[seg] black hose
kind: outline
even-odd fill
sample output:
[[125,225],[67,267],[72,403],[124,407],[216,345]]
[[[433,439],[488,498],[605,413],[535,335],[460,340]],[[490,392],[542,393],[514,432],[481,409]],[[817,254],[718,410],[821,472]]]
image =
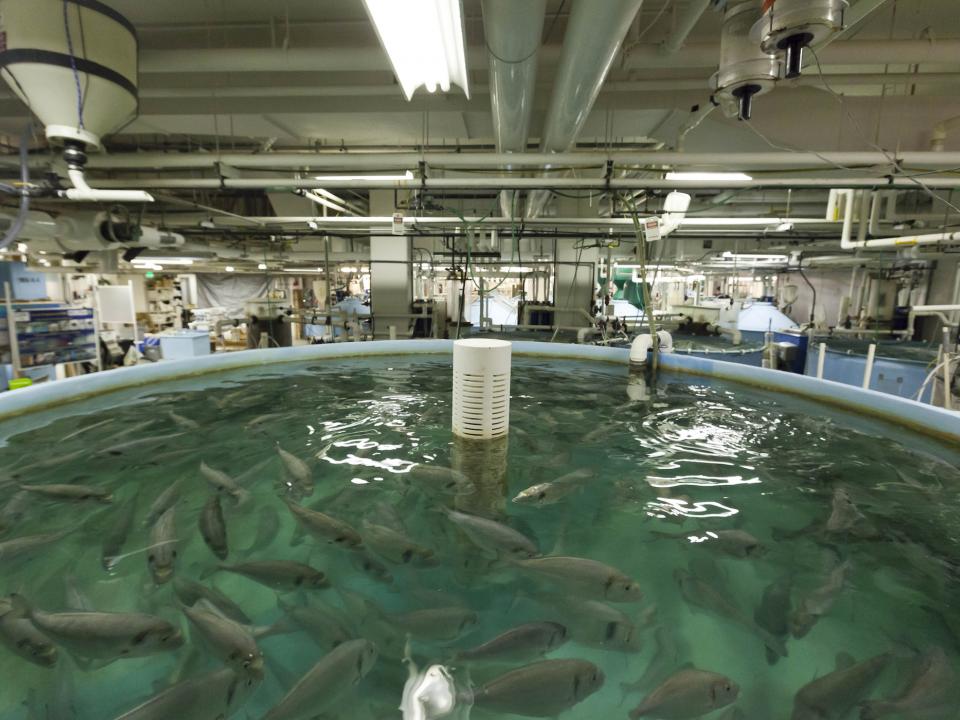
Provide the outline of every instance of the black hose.
[[815,311],[817,295],[816,289],[806,276],[802,269],[802,255],[798,262],[798,272],[802,278],[811,290],[812,294],[812,299],[810,311],[810,324],[813,325],[815,321]]
[[30,180],[29,171],[29,160],[28,153],[30,140],[32,136],[32,124],[28,122],[21,136],[19,153],[21,177],[20,198],[20,204],[18,214],[0,241],[0,250],[7,248],[18,236],[26,222],[29,211],[29,184]]

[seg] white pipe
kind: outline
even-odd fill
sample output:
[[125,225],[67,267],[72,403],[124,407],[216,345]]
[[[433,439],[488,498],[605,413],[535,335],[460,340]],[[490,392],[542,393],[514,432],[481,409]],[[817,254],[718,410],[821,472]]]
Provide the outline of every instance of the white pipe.
[[869,389],[873,368],[877,344],[870,344],[868,351],[862,386],[863,389]]
[[857,165],[890,167],[892,156],[902,168],[960,168],[960,152],[903,152],[886,154],[878,152],[736,152],[694,153],[667,151],[635,152],[618,151],[602,152],[545,152],[503,153],[469,152],[458,153],[358,152],[323,153],[301,152],[239,153],[167,153],[159,152],[143,153],[95,154],[88,158],[87,169],[213,169],[219,164],[242,169],[268,168],[305,170],[374,170],[414,170],[422,160],[428,167],[496,169],[504,165],[528,168],[540,168],[552,164],[568,167],[602,168],[609,159],[619,166],[668,166],[672,168],[715,168],[719,170],[747,170],[763,168],[833,168],[837,165]]
[[825,343],[819,343],[819,352],[817,366],[817,378],[823,380],[827,344]]
[[[881,238],[869,240],[855,241],[851,239],[853,223],[853,210],[856,194],[854,190],[847,189],[839,191],[839,195],[843,200],[843,221],[841,239],[841,250],[853,250],[863,248],[878,248],[901,247],[929,244],[960,242],[960,232],[951,232]],[[867,222],[865,218],[861,218],[861,223]]]
[[943,372],[944,394],[944,408],[948,410],[952,410],[952,394],[951,371],[951,355],[945,352]]
[[154,202],[153,198],[149,193],[139,190],[107,190],[93,189],[88,186],[85,179],[83,169],[69,168],[68,173],[69,178],[74,187],[60,192],[60,196],[72,200],[90,202]]
[[653,346],[653,337],[649,334],[641,334],[636,337],[631,345],[629,359],[631,364],[638,365],[646,365],[648,352]]
[[665,54],[674,56],[684,45],[691,32],[713,0],[689,0],[686,6],[675,20],[676,24],[673,30],[661,44],[659,49]]

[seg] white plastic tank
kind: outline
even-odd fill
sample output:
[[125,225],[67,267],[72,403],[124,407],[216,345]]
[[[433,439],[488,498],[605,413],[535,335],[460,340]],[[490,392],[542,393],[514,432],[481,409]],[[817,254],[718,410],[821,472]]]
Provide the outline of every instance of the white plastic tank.
[[512,346],[509,342],[491,339],[465,339],[454,342],[453,363],[453,406],[452,427],[455,435],[468,439],[487,440],[505,437],[509,430],[510,385]]
[[786,330],[799,328],[798,324],[777,309],[773,304],[766,302],[757,302],[745,308],[740,312],[737,323],[737,330],[751,332],[781,332]]
[[136,115],[138,106],[138,41],[134,26],[117,11],[97,0],[4,0],[0,5],[0,67],[7,83],[45,126],[47,138],[54,141],[78,141],[92,149],[100,147],[100,137],[121,127]]

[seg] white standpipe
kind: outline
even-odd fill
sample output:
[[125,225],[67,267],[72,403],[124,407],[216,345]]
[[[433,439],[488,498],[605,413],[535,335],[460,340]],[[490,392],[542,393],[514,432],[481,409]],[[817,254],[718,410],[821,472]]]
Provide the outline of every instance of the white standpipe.
[[869,389],[871,381],[876,349],[876,344],[872,343],[869,347],[862,385],[862,389]]
[[[832,206],[828,205],[827,221],[832,221],[836,219],[835,215],[842,199],[843,221],[841,239],[841,249],[846,250],[899,247],[908,247],[918,245],[954,242],[960,242],[960,232],[947,232],[919,235],[912,235],[882,238],[867,240],[853,240],[852,236],[855,198],[857,191],[849,190],[830,191],[832,196],[836,192],[836,197],[831,199]],[[870,222],[864,211],[860,219],[861,225]]]
[[488,339],[465,339],[454,342],[453,365],[453,405],[452,426],[454,434],[467,439],[490,440],[507,436],[509,429],[510,380],[511,370],[511,343],[505,341]]
[[68,175],[70,180],[74,187],[60,192],[61,196],[71,200],[94,202],[153,202],[154,198],[147,192],[140,190],[101,190],[89,188],[83,170],[78,168],[69,168]]
[[819,343],[819,351],[817,367],[817,378],[823,380],[825,362],[826,356],[826,343]]

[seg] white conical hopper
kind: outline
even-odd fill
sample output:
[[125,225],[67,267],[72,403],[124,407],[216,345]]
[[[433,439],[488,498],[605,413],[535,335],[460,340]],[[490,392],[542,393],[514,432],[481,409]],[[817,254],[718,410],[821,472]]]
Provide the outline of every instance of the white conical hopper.
[[457,340],[454,345],[453,370],[453,410],[452,425],[454,434],[468,439],[485,440],[505,437],[509,430],[510,377],[511,369],[511,343],[505,341],[488,339]]

